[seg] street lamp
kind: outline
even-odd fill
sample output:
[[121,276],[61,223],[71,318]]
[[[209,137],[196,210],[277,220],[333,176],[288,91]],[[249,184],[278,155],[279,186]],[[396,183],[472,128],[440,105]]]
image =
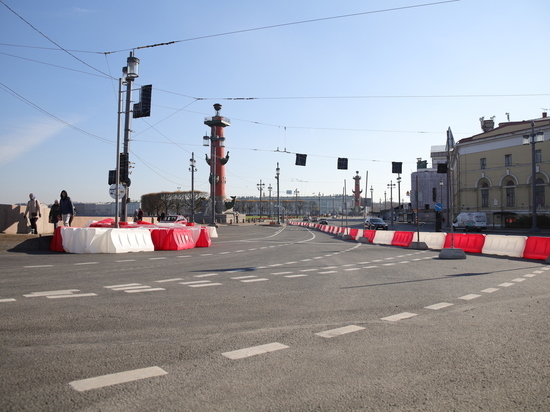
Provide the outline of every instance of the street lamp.
[[269,184],[268,189],[269,195],[268,212],[268,218],[271,219],[272,210],[271,205],[272,207],[272,199],[271,195],[273,188],[271,184]]
[[194,152],[192,152],[192,156],[190,160],[190,166],[189,170],[191,171],[191,222],[194,222],[195,198],[194,183],[194,174],[197,170],[196,166],[196,162],[194,158]]
[[298,189],[295,189],[294,193],[296,196],[296,203],[295,207],[296,211],[296,217],[298,217],[298,196],[299,192]]
[[262,192],[265,185],[264,182],[263,184],[261,179],[259,184],[257,184],[260,194],[260,203],[259,208],[260,214],[259,218],[261,223],[262,215]]
[[277,224],[280,225],[280,193],[279,189],[280,187],[279,183],[280,177],[280,172],[279,163],[277,163],[276,171],[276,175],[275,177],[277,181]]
[[395,183],[394,185],[392,181],[390,181],[390,184],[387,184],[387,187],[390,188],[390,205],[391,213],[390,211],[391,221],[391,225],[393,229],[394,223],[394,219],[393,200],[393,187],[395,187]]
[[[133,55],[133,51],[131,51],[130,55],[127,59],[127,66],[122,69],[126,86],[125,118],[124,129],[124,140],[123,144],[124,164],[121,166],[124,168],[122,178],[124,179],[125,193],[122,199],[121,214],[121,221],[126,222],[127,220],[127,205],[129,198],[129,193],[130,179],[128,178],[129,172],[129,145],[131,128],[131,118],[130,114],[131,110],[132,94],[132,82],[139,77],[138,70],[140,60]],[[116,199],[118,199],[118,186],[120,178],[120,160],[117,155],[117,195]],[[116,207],[118,211],[118,203]]]
[[371,216],[374,212],[374,203],[373,192],[373,188],[372,184],[370,189],[371,195]]
[[398,220],[401,213],[401,203],[400,192],[400,188],[401,178],[399,174],[397,178],[398,194]]
[[534,129],[535,124],[533,120],[531,123],[531,133],[523,136],[523,145],[531,144],[532,175],[531,177],[532,183],[532,227],[529,232],[539,232],[540,230],[537,226],[537,209],[536,186],[536,175],[537,171],[536,164],[536,149],[535,147],[536,143],[543,142],[544,140],[544,132],[540,131],[536,133]]

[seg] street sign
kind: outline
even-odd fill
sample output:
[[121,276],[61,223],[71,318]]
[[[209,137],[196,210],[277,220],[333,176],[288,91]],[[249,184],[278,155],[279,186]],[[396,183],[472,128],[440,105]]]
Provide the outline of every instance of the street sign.
[[440,203],[435,203],[434,207],[435,209],[435,211],[442,211],[442,204]]
[[[123,198],[126,193],[126,189],[124,185],[120,184],[118,186],[118,198],[121,199]],[[116,199],[117,186],[116,184],[112,184],[110,187],[109,192],[110,196],[114,199]]]

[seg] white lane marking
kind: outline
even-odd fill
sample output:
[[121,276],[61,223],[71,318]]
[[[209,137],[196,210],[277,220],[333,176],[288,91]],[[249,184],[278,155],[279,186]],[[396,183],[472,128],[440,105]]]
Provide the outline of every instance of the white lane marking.
[[320,270],[315,268],[312,268],[308,269],[304,269],[298,271],[300,272],[307,272],[316,271]]
[[218,273],[211,273],[207,274],[195,275],[193,277],[197,278],[210,277],[214,276],[218,276]]
[[312,258],[315,260],[317,259],[321,259],[324,257],[321,256],[316,257]]
[[304,262],[307,262],[313,260],[311,259],[304,259],[300,261]]
[[188,285],[190,287],[195,287],[193,288],[202,287],[215,286],[222,285],[222,283],[206,283],[202,284],[198,284]]
[[244,283],[254,282],[265,281],[269,280],[270,279],[264,278],[257,278],[255,279],[245,279],[240,281]]
[[409,261],[402,261],[397,263],[401,264],[406,264],[411,262]]
[[151,260],[163,260],[167,258],[165,257],[152,257],[147,259]]
[[411,318],[418,315],[414,313],[404,312],[398,314],[382,318],[380,319],[382,320],[391,321],[393,322],[405,319]]
[[244,252],[244,250],[236,250],[235,253],[239,253]]
[[331,266],[322,268],[320,269],[325,270],[333,269],[337,268],[337,266]]
[[108,286],[104,286],[104,288],[112,289],[113,288],[118,288],[134,286],[138,286],[141,284],[136,283],[133,283],[129,284],[124,284]]
[[268,266],[270,267],[276,267],[284,265],[281,263],[279,264],[274,264]]
[[517,279],[512,279],[512,282],[522,282],[526,280],[525,278],[515,278]]
[[359,262],[356,264],[362,265],[363,264],[367,264],[372,263],[368,261],[366,262]]
[[162,283],[178,281],[183,280],[182,278],[173,278],[171,279],[167,279],[155,281],[155,283]]
[[0,303],[5,302],[9,302],[16,301],[16,299],[12,298],[7,298],[3,299],[0,299]]
[[342,265],[342,267],[346,267],[353,266],[356,264],[346,264]]
[[134,259],[127,259],[123,260],[117,260],[114,262],[118,263],[122,263],[131,262],[137,261]]
[[206,254],[202,254],[198,256],[212,256],[212,254],[210,253]]
[[288,265],[291,264],[295,264],[298,262],[294,261],[291,261],[289,262],[284,263]]
[[258,267],[253,268],[256,270],[262,269],[266,269],[268,267],[266,266],[260,266]]
[[247,279],[253,278],[257,278],[257,276],[251,275],[247,275],[249,276],[245,276],[231,277],[230,279],[236,280]]
[[230,359],[235,360],[257,355],[271,352],[284,349],[289,348],[289,347],[280,343],[275,342],[269,344],[261,345],[223,353],[222,355]]
[[74,265],[91,265],[98,264],[98,262],[83,262],[79,263],[74,263]]
[[487,293],[491,293],[495,292],[499,290],[498,288],[488,288],[483,290],[480,292]]
[[397,264],[395,263],[384,263],[386,264],[382,264],[382,266],[392,266]]
[[534,274],[539,274],[543,273],[543,271],[533,271]]
[[212,282],[208,280],[205,280],[201,281],[195,281],[181,282],[178,284],[187,285],[200,284],[204,283],[208,283]]
[[506,282],[506,283],[499,284],[498,286],[505,287],[509,287],[514,285],[514,283],[510,283]]
[[125,293],[139,293],[144,292],[159,291],[166,290],[163,288],[153,288],[149,287],[146,289],[142,289],[136,290],[138,289],[130,290],[124,290]]
[[368,267],[363,267],[363,269],[367,269],[376,268],[379,266],[366,266]]
[[550,270],[550,267],[549,267],[540,268],[544,271],[546,271]]
[[49,267],[53,267],[53,265],[32,265],[30,266],[22,266],[25,268],[40,268]]
[[309,275],[303,274],[296,274],[294,275],[287,275],[283,277],[288,278],[293,278],[302,277],[306,277]]
[[192,256],[186,255],[179,255],[181,256],[177,256],[177,258],[189,258]]
[[385,260],[392,260],[396,258],[393,257],[389,257],[387,258],[383,259]]
[[453,304],[452,303],[442,302],[440,303],[435,304],[425,307],[425,309],[438,310],[446,307],[453,306]]
[[353,325],[343,327],[334,329],[321,332],[314,334],[325,338],[331,338],[345,334],[351,333],[354,332],[365,329],[366,328],[354,325]]
[[419,261],[423,259],[420,258],[415,258],[417,259],[412,259],[412,261]]
[[63,290],[51,291],[37,292],[33,292],[30,294],[22,295],[25,297],[39,297],[57,295],[66,295],[75,292],[79,292],[80,290],[73,289],[71,290]]
[[322,271],[324,272],[319,272],[319,274],[326,274],[337,273],[337,271]]
[[116,291],[125,290],[133,290],[146,289],[150,288],[150,286],[142,285],[138,286],[132,286],[116,288],[112,288],[110,289]]
[[471,300],[479,297],[482,295],[473,294],[469,294],[458,298],[458,299],[467,300]]
[[344,271],[357,271],[362,269],[360,268],[346,268],[348,269],[344,269]]
[[371,261],[374,263],[375,262],[381,262],[384,260],[380,259],[375,260]]
[[270,274],[272,275],[284,275],[291,274],[294,272],[288,271],[284,272],[276,272]]
[[528,274],[524,275],[524,277],[529,278],[536,277],[536,274]]
[[256,248],[250,248],[252,249],[248,249],[248,251],[254,251],[258,249]]
[[169,373],[156,366],[152,367],[146,368],[100,376],[71,382],[68,384],[74,389],[80,392],[100,388],[107,386],[139,380],[154,377],[165,375]]
[[221,252],[218,254],[223,255],[228,254],[231,252]]
[[93,293],[83,293],[81,294],[77,294],[59,295],[55,295],[47,296],[48,299],[56,299],[65,298],[80,297],[84,297],[97,296],[97,294]]

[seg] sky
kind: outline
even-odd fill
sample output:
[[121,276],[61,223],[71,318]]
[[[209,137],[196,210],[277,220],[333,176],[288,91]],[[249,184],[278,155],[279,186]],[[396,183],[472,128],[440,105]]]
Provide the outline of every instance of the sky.
[[[537,118],[550,107],[548,35],[549,8],[546,0],[457,0],[441,1],[409,0],[351,0],[323,2],[309,0],[265,2],[255,0],[221,1],[160,0],[156,2],[55,0],[0,1],[0,103],[2,110],[0,121],[0,205],[26,202],[31,191],[42,203],[51,204],[64,189],[75,202],[111,202],[107,172],[115,167],[117,153],[118,83],[131,50],[140,61],[133,100],[138,100],[140,86],[153,85],[151,117],[132,119],[130,148],[131,174],[130,198],[139,200],[142,194],[191,189],[190,157],[196,158],[195,189],[210,192],[203,136],[211,134],[203,119],[215,115],[213,104],[222,103],[221,115],[232,120],[225,133],[228,156],[226,196],[259,196],[260,181],[276,195],[275,168],[280,165],[280,194],[297,190],[300,196],[352,193],[356,171],[361,177],[361,189],[378,202],[398,176],[392,173],[392,162],[402,162],[401,198],[405,203],[418,157],[429,161],[431,146],[446,145],[446,131],[450,127],[456,140],[481,133],[479,117],[495,117],[495,123]],[[296,153],[307,154],[307,166],[295,166]],[[337,170],[337,158],[348,158],[348,170]]]

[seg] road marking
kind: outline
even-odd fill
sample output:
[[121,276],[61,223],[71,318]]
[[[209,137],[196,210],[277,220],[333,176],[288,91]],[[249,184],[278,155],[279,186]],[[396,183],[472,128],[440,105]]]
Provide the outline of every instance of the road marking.
[[289,347],[280,343],[275,342],[269,344],[261,345],[223,353],[222,355],[230,359],[235,360],[257,355],[271,352],[284,349],[289,348]]
[[80,392],[104,387],[153,377],[165,375],[169,373],[156,366],[152,367],[106,375],[70,382],[69,385],[74,389]]
[[313,259],[315,260],[324,258],[321,256],[317,256],[319,257],[314,257]]
[[136,283],[133,283],[129,284],[124,284],[108,286],[104,286],[104,288],[112,289],[113,288],[120,288],[134,286],[138,286],[141,284]]
[[515,278],[517,279],[512,279],[512,282],[522,282],[526,280],[525,278]]
[[529,278],[535,277],[537,275],[535,274],[527,274],[525,275],[524,276],[524,277]]
[[372,263],[368,261],[366,262],[359,262],[356,264],[362,265],[363,264],[367,264]]
[[499,290],[498,288],[488,288],[483,290],[480,292],[488,293],[492,293]]
[[410,318],[411,318],[418,315],[414,313],[403,312],[403,313],[398,314],[382,318],[381,319],[381,320],[392,321],[392,322]]
[[212,254],[210,253],[206,254],[202,254],[198,256],[212,256]]
[[311,259],[304,259],[300,261],[304,262],[307,262],[313,260]]
[[322,268],[324,270],[334,269],[338,267],[336,266],[331,266]]
[[254,282],[265,281],[269,280],[270,279],[264,278],[257,278],[255,279],[245,279],[240,281],[244,283]]
[[320,269],[313,268],[309,268],[311,269],[306,269],[298,270],[301,272],[306,272],[317,271]]
[[294,261],[292,261],[284,263],[287,265],[291,264],[295,264],[298,262]]
[[479,297],[482,295],[473,294],[469,294],[458,298],[458,299],[467,300],[471,300]]
[[53,265],[32,265],[30,266],[22,266],[25,268],[40,268],[49,267],[53,267]]
[[514,285],[514,283],[510,283],[506,282],[506,283],[499,284],[498,286],[505,287],[509,287]]
[[348,269],[344,269],[344,271],[354,271],[361,270],[361,268],[346,268]]
[[395,263],[384,263],[386,264],[382,264],[382,266],[392,266],[397,264]]
[[284,265],[281,263],[279,264],[274,264],[268,266],[270,267],[276,267]]
[[162,283],[178,281],[183,280],[182,278],[171,278],[173,279],[168,279],[155,281],[155,283]]
[[356,264],[344,264],[346,265],[342,265],[342,267],[346,267],[353,266]]
[[70,294],[74,292],[79,292],[80,290],[73,289],[71,290],[63,290],[51,291],[37,292],[33,292],[30,294],[22,295],[25,297],[41,297],[46,296],[61,295],[65,295]]
[[392,260],[396,258],[393,257],[389,257],[387,258],[383,259],[385,260]]
[[410,263],[410,261],[402,261],[397,263],[402,264]]
[[138,286],[131,286],[115,288],[111,288],[111,290],[117,291],[124,290],[133,290],[146,289],[150,288],[150,286],[142,285]]
[[195,275],[193,277],[197,278],[210,277],[214,276],[218,276],[218,273],[211,273],[207,274]]
[[247,276],[231,277],[230,279],[236,280],[247,279],[254,278],[258,277],[253,275],[249,275]]
[[435,304],[425,307],[425,309],[437,310],[442,309],[446,307],[453,306],[453,304],[452,303],[443,302]]
[[177,258],[189,258],[192,256],[186,255],[179,255],[181,256],[177,256]]
[[93,293],[85,293],[81,294],[75,294],[59,295],[55,295],[45,296],[49,299],[72,298],[70,297],[84,297],[97,296],[97,294]]
[[331,338],[342,335],[354,332],[365,329],[366,328],[354,325],[353,325],[343,327],[334,329],[322,332],[316,333],[314,334],[325,338]]
[[376,268],[379,266],[366,266],[368,267],[363,267],[363,269],[367,269]]
[[539,274],[543,273],[543,271],[533,271],[534,274]]
[[322,271],[324,272],[319,272],[319,274],[326,274],[337,273],[337,271]]
[[194,288],[198,287],[202,287],[215,286],[222,285],[222,283],[205,283],[203,284],[199,284],[187,285],[190,287],[194,287]]
[[286,272],[276,272],[270,274],[272,275],[284,275],[291,274],[294,272],[288,271]]
[[149,287],[146,289],[140,289],[124,290],[125,293],[138,293],[145,292],[158,291],[167,290],[163,288],[153,288]]
[[74,265],[91,265],[98,264],[98,262],[83,262],[79,263],[74,263]]
[[212,282],[208,280],[205,280],[201,281],[195,281],[181,282],[178,284],[187,285],[200,284],[204,283],[208,283]]
[[283,277],[288,278],[293,278],[302,277],[306,277],[309,275],[303,274],[296,274],[294,275],[287,275]]
[[12,298],[7,298],[3,299],[0,299],[0,303],[5,302],[9,302],[16,301],[16,299]]
[[151,260],[163,260],[167,258],[165,257],[154,257],[150,258],[147,259]]
[[118,263],[133,262],[137,260],[133,259],[126,259],[124,260],[117,260],[114,262]]
[[239,253],[244,252],[244,250],[237,250],[233,253]]

